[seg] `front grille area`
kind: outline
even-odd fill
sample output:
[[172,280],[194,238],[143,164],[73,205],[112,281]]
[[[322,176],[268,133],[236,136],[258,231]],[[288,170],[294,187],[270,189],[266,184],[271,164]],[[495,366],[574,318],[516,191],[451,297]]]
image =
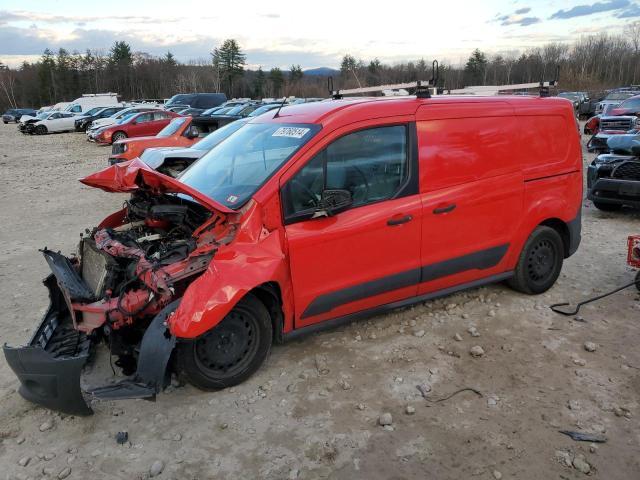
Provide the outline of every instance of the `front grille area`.
[[620,165],[614,170],[612,174],[612,178],[624,180],[629,180],[640,181],[640,162],[636,161],[631,161],[629,162],[625,162]]
[[633,129],[633,119],[629,118],[622,118],[618,119],[602,119],[600,123],[600,130],[612,130],[627,131]]

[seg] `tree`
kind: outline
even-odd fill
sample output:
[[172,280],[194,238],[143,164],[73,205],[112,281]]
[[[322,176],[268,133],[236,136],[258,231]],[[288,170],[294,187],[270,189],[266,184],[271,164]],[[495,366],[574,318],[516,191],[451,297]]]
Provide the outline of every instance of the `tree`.
[[282,72],[280,68],[275,67],[270,70],[269,77],[272,86],[273,96],[276,97],[280,96],[281,89],[284,82],[284,77]]
[[223,43],[221,47],[214,49],[212,53],[214,69],[217,69],[222,83],[227,86],[227,94],[233,97],[234,82],[237,78],[242,76],[244,72],[244,68],[246,64],[246,55],[244,55],[238,43],[233,39],[226,39]]
[[486,70],[488,62],[485,54],[478,49],[475,49],[467,61],[464,70],[466,85],[480,85],[484,84]]
[[176,62],[175,57],[169,50],[162,59],[162,62],[166,65],[172,67],[177,66],[177,60]]
[[292,94],[298,95],[299,91],[298,86],[304,75],[304,74],[300,65],[292,65],[290,69],[289,76],[289,82]]
[[266,76],[261,67],[260,66],[256,73],[253,84],[253,92],[255,98],[262,98],[264,95],[264,89],[266,81]]

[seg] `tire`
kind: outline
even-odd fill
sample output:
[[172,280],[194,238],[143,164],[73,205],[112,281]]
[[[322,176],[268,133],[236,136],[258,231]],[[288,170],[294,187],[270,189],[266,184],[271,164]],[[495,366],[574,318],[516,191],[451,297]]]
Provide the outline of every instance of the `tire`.
[[513,290],[532,295],[540,294],[551,288],[558,278],[563,264],[564,254],[564,245],[559,233],[550,227],[538,226],[533,232],[525,244],[519,259],[513,277],[506,282]]
[[604,203],[596,201],[593,201],[594,206],[599,210],[607,212],[616,212],[621,210],[622,209],[622,205],[620,204],[616,204]]
[[116,142],[117,141],[122,140],[127,138],[127,134],[125,132],[121,131],[116,131],[112,136],[112,143]]
[[637,290],[640,291],[640,269],[636,274],[634,278],[635,284]]
[[269,312],[263,303],[249,292],[219,324],[196,339],[180,342],[177,347],[177,363],[179,374],[187,381],[198,388],[208,391],[226,388],[241,383],[251,376],[262,364],[268,356],[272,343],[273,329]]
[[3,121],[3,122],[5,125],[9,123],[8,121]]
[[43,135],[47,133],[48,131],[45,125],[38,125],[34,128],[33,133],[35,133],[37,135]]

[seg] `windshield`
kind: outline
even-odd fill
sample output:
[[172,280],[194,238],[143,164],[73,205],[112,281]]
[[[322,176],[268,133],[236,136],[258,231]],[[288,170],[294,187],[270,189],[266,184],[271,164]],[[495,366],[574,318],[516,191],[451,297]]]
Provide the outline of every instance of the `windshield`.
[[223,109],[223,107],[213,107],[202,112],[202,115],[210,115],[217,112],[218,111]]
[[640,98],[631,98],[619,104],[619,108],[632,109],[634,109],[640,107]]
[[104,107],[95,107],[91,109],[84,113],[85,116],[90,116],[95,114],[101,111],[102,110],[104,110]]
[[632,96],[632,94],[628,93],[611,93],[604,99],[607,100],[624,100]]
[[119,124],[123,124],[129,122],[133,116],[140,112],[133,111],[125,114],[115,123]]
[[217,112],[219,113],[223,113],[229,115],[236,115],[240,112],[245,108],[245,105],[241,105],[232,108],[225,112]]
[[232,134],[234,133],[248,122],[245,120],[239,120],[221,127],[209,134],[190,148],[202,151],[209,151]]
[[36,118],[40,119],[44,119],[48,118],[48,116],[53,112],[43,112],[37,115],[36,114]]
[[185,184],[201,192],[220,203],[231,208],[240,208],[272,174],[286,162],[295,152],[318,132],[321,126],[313,124],[250,123],[245,125],[187,169],[179,178]]
[[578,94],[566,93],[562,93],[558,95],[560,97],[572,100],[579,100],[580,98]]
[[247,116],[251,117],[258,116],[269,111],[279,107],[281,105],[279,104],[274,104],[272,105],[266,105],[258,108],[252,112]]
[[159,137],[168,137],[175,134],[188,119],[185,117],[178,117],[180,118],[175,118],[155,136]]

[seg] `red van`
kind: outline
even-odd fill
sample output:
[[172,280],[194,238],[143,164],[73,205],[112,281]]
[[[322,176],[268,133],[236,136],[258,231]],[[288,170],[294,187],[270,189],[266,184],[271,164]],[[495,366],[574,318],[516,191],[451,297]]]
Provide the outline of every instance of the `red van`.
[[90,414],[79,386],[79,373],[92,345],[103,339],[130,379],[88,392],[102,399],[154,397],[166,384],[168,370],[174,369],[199,388],[216,390],[242,382],[258,369],[268,355],[272,344],[368,315],[501,280],[521,292],[538,295],[553,286],[565,259],[575,252],[581,239],[582,153],[572,105],[564,99],[515,97],[437,97],[426,99],[413,97],[363,98],[289,106],[275,114],[256,117],[189,168],[178,180],[152,170],[139,160],[111,166],[82,180],[85,184],[115,192],[132,192],[123,209],[109,216],[80,243],[77,258],[44,249],[53,274],[44,281],[50,292],[51,306],[28,347],[4,347],[7,360],[20,379],[22,396],[52,408],[76,414]]

